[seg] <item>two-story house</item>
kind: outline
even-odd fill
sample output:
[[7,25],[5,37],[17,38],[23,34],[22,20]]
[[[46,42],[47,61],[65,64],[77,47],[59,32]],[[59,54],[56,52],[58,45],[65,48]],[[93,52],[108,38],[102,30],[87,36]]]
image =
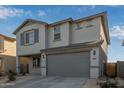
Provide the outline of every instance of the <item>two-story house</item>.
[[8,72],[10,70],[14,71],[15,73],[16,69],[16,39],[11,37],[10,37],[0,34],[0,74],[3,73],[1,74]]
[[29,68],[29,73],[36,74],[40,74],[43,76],[61,76],[76,77],[97,78],[103,75],[103,71],[104,69],[103,67],[105,62],[107,62],[108,45],[110,44],[110,40],[108,28],[107,12],[103,12],[98,14],[75,20],[71,18],[70,18],[56,22],[49,24],[45,22],[29,19],[25,20],[14,32],[16,36],[17,42],[17,49],[16,62],[17,72],[20,72],[20,65],[21,63],[20,58],[23,57],[27,57],[30,58],[28,70]]

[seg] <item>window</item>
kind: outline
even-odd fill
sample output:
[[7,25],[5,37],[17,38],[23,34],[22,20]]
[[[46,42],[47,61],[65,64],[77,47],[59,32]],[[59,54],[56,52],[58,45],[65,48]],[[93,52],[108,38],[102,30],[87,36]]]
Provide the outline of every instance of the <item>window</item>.
[[94,49],[93,54],[94,55],[96,55],[96,51]]
[[33,44],[34,42],[34,31],[29,31],[28,35],[29,34],[28,40],[29,38],[29,44]]
[[39,68],[40,66],[40,58],[33,58],[33,68]]
[[37,29],[32,29],[34,30],[27,31],[23,33],[21,33],[21,37],[20,39],[21,41],[20,40],[21,45],[28,45],[36,43],[40,42],[39,41],[39,30]]
[[0,39],[0,52],[3,52],[4,50],[4,40],[2,39]]
[[54,40],[60,40],[61,39],[61,35],[60,28],[61,27],[58,26],[54,27]]
[[91,24],[89,25],[87,25],[86,28],[89,28],[94,26]]
[[76,30],[82,29],[81,23],[77,23],[76,26]]

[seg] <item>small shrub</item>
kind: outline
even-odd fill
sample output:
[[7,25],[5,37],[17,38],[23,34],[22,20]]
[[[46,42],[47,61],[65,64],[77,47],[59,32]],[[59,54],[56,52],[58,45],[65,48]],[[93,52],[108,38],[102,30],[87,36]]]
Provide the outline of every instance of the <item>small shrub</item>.
[[107,82],[101,83],[100,82],[100,87],[103,88],[117,88],[118,86],[117,87],[117,82],[110,82],[108,79]]
[[0,77],[3,76],[1,72],[0,74]]
[[21,74],[24,76],[27,74],[24,72]]
[[12,73],[11,69],[10,71],[9,69],[9,73]]
[[13,75],[12,73],[8,75],[9,82],[10,81],[15,81],[16,80],[15,75]]
[[12,72],[13,75],[17,75],[17,73],[16,72]]
[[9,69],[8,77],[9,81],[15,81],[16,79],[15,75],[17,75],[15,73],[10,70]]

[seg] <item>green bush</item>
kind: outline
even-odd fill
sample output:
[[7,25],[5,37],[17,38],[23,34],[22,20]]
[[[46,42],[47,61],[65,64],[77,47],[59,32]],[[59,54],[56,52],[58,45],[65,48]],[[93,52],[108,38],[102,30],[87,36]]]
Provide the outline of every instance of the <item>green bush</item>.
[[16,79],[15,75],[17,75],[15,73],[10,70],[9,69],[8,77],[9,81],[15,81]]
[[9,73],[8,78],[10,81],[15,81],[16,80],[15,75],[11,74],[10,75]]
[[102,83],[100,83],[100,87],[103,88],[117,88],[118,86],[117,87],[117,82],[111,82],[110,80],[106,80],[106,82]]
[[24,76],[27,74],[24,72],[21,73],[23,77]]

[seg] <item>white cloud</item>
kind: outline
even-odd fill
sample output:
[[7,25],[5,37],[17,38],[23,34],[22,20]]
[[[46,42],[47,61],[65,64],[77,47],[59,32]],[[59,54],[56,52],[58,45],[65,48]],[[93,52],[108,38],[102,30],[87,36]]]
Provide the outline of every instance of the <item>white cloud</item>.
[[31,14],[31,11],[25,11],[22,9],[18,9],[6,6],[0,6],[0,19],[6,19],[12,17],[18,17],[22,15],[27,15]]
[[119,39],[124,39],[124,26],[122,25],[115,25],[117,26],[113,26],[111,29],[110,35],[111,37],[115,37]]
[[93,5],[92,4],[91,9],[93,9],[97,6]]
[[116,60],[108,60],[108,63],[116,63],[118,61]]
[[29,10],[25,12],[25,16],[26,15],[32,16],[32,12]]
[[38,10],[38,16],[45,16],[46,14],[46,12],[42,10]]
[[117,5],[107,5],[110,7],[120,7]]

